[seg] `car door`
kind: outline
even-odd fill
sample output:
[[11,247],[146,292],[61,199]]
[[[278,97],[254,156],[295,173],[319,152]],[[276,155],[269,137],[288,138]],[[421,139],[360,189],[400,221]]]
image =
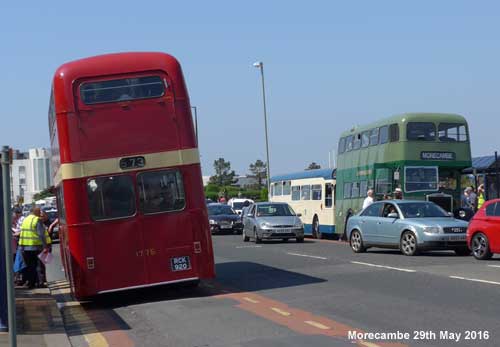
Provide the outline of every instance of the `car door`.
[[[401,216],[395,204],[393,203],[385,203],[382,212],[381,216],[377,223],[377,239],[380,244],[389,245],[393,246],[399,244],[399,238],[397,235],[399,231],[399,225],[398,221]],[[398,213],[398,218],[392,218],[388,217],[389,213],[393,212]]]
[[253,228],[255,219],[254,217],[255,209],[255,205],[251,206],[246,210],[248,211],[243,220],[245,235],[249,236],[253,236]]
[[490,246],[490,250],[494,252],[500,252],[500,203],[496,202],[497,203],[492,203],[486,207],[485,215],[486,216],[484,221],[486,225],[485,232],[488,238]]
[[379,218],[381,207],[384,205],[380,203],[374,203],[369,206],[362,212],[358,218],[359,220],[359,226],[361,230],[364,242],[370,244],[377,244],[377,231],[376,233],[377,226],[377,222]]

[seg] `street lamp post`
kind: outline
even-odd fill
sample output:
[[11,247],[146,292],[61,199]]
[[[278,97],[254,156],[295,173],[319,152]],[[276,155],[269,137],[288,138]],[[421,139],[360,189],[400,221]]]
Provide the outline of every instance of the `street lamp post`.
[[191,106],[191,107],[194,111],[194,116],[195,128],[196,144],[198,147],[198,129],[197,112],[197,107],[195,106]]
[[268,195],[269,197],[270,191],[270,167],[269,150],[268,139],[267,118],[266,103],[265,92],[264,71],[264,67],[263,62],[254,62],[253,66],[260,69],[261,75],[262,88],[263,102],[264,115],[265,135],[266,147],[267,163],[266,168],[267,166],[267,181]]

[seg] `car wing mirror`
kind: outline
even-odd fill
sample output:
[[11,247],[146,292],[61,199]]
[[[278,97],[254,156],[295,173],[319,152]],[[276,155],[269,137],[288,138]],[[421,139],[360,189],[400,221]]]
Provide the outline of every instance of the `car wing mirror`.
[[447,212],[447,215],[450,217],[454,217],[454,214],[451,212]]
[[253,214],[246,214],[246,217],[253,217]]
[[398,217],[398,213],[392,212],[394,213],[390,213],[386,216],[389,218],[391,218],[398,219],[399,215]]
[[301,217],[303,215],[301,213],[297,213],[296,215],[297,217]]

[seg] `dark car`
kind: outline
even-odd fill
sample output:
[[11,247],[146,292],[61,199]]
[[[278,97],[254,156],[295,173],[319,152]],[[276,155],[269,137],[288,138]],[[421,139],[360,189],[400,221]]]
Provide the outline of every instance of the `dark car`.
[[229,206],[225,204],[217,203],[207,204],[209,219],[210,229],[212,233],[222,232],[226,232],[241,233],[243,226],[241,221],[241,217]]

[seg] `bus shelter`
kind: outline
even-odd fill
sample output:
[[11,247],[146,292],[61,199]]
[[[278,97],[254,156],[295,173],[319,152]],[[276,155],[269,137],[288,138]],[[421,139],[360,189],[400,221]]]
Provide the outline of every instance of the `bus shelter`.
[[480,184],[484,184],[485,190],[485,200],[494,199],[499,197],[500,185],[500,159],[495,152],[495,155],[476,157],[472,158],[472,167],[463,170],[463,180],[467,180],[477,188]]

